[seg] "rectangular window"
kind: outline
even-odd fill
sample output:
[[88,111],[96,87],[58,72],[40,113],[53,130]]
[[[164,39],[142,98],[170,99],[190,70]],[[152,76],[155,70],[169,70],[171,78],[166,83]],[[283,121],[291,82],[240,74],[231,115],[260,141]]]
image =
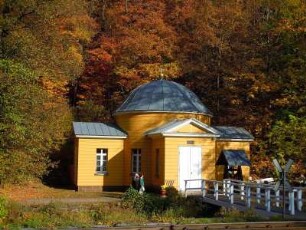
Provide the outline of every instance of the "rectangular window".
[[141,149],[132,149],[132,163],[131,161],[132,171],[133,173],[137,173],[141,172]]
[[155,176],[158,177],[159,177],[160,173],[160,154],[159,149],[156,149],[155,156]]
[[96,172],[99,173],[106,173],[107,171],[108,152],[108,149],[100,149],[100,148],[96,150]]

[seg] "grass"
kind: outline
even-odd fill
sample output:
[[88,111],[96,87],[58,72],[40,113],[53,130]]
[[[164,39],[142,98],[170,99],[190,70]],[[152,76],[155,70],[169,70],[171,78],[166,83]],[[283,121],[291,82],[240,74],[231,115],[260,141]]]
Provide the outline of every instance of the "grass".
[[159,213],[153,213],[151,216],[131,208],[126,208],[119,204],[109,203],[110,204],[80,205],[71,205],[60,203],[51,203],[47,205],[31,206],[26,206],[19,203],[10,202],[9,212],[5,219],[0,224],[0,228],[9,229],[34,228],[45,229],[52,229],[73,227],[82,228],[88,228],[96,225],[109,226],[123,226],[128,225],[133,226],[151,223],[192,224],[214,223],[229,222],[244,221],[249,217],[253,216],[252,221],[255,221],[253,213],[243,214],[237,211],[225,214],[220,213],[215,217],[211,218],[205,217],[200,217],[196,218],[192,217],[185,217],[182,210],[171,208]]
[[43,228],[52,229],[72,227],[82,228],[91,227],[95,225],[112,226],[138,225],[150,223],[195,224],[246,221],[254,221],[261,220],[252,212],[246,212],[242,213],[237,211],[228,212],[222,209],[218,211],[210,206],[202,204],[195,199],[187,199],[181,196],[174,190],[168,191],[170,195],[165,199],[153,194],[147,194],[141,195],[136,191],[130,189],[124,194],[122,203],[105,203],[87,204],[81,203],[77,204],[57,203],[52,203],[45,205],[25,205],[23,201],[27,199],[48,197],[49,198],[86,198],[101,197],[102,193],[82,193],[69,190],[52,188],[36,183],[31,183],[14,193],[18,187],[12,186],[8,186],[1,190],[1,194],[7,197],[0,205],[4,211],[4,215],[0,216],[0,229]]

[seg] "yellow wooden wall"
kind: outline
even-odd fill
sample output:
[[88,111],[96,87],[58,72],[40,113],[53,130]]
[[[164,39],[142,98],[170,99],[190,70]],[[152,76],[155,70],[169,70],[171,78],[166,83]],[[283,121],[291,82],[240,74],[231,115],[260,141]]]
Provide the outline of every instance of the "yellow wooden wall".
[[153,183],[153,177],[151,168],[152,168],[151,164],[153,147],[151,142],[151,138],[145,136],[145,132],[150,130],[161,126],[175,119],[184,119],[195,118],[209,125],[210,121],[210,117],[202,114],[188,113],[161,113],[154,112],[150,113],[123,113],[115,114],[115,118],[117,125],[128,133],[128,137],[125,142],[124,155],[124,185],[127,186],[131,183],[131,152],[133,148],[141,149],[142,153],[142,171],[145,175],[146,183]]
[[[152,139],[151,157],[150,161],[151,171],[151,177],[148,182],[151,182],[152,185],[157,187],[164,184],[165,166],[164,161],[165,163],[165,143],[164,138],[160,136],[161,137],[153,137]],[[159,162],[156,162],[156,149],[159,149]],[[156,175],[156,164],[159,164],[159,175]]]
[[162,113],[153,112],[149,113],[129,113],[115,114],[116,123],[124,130],[128,132],[131,131],[136,131],[143,133],[151,129],[162,126],[164,124],[174,120],[175,119],[187,119],[194,118],[208,125],[210,125],[210,123],[211,117],[206,115],[201,114],[189,113]]
[[79,144],[79,140],[80,139],[76,138],[74,140],[74,156],[73,160],[74,158],[73,173],[73,184],[76,185],[77,185],[78,171],[78,154]]
[[[178,182],[179,180],[178,175],[179,153],[179,146],[188,146],[201,147],[202,157],[202,179],[215,179],[215,140],[211,138],[198,138],[176,137],[166,137],[165,140],[165,181],[174,181],[174,185],[177,189],[179,185]],[[187,140],[190,141],[194,141],[194,144],[190,145],[187,144]]]
[[[244,150],[246,153],[249,159],[250,159],[250,142],[234,141],[217,141],[216,144],[216,159],[217,161],[223,149],[224,150]],[[224,166],[216,166],[216,179],[218,180],[222,180],[223,178],[224,170]],[[250,179],[249,178],[250,172],[250,167],[246,166],[242,166],[243,179],[246,180]]]
[[[79,138],[76,142],[77,148],[79,153],[76,159],[76,163],[78,164],[78,169],[76,173],[77,177],[76,184],[78,186],[122,186],[123,182],[123,172],[122,168],[124,164],[124,153],[123,155],[124,139],[85,139]],[[95,173],[96,167],[96,148],[104,148],[108,149],[108,167],[107,165],[108,175],[99,175]]]

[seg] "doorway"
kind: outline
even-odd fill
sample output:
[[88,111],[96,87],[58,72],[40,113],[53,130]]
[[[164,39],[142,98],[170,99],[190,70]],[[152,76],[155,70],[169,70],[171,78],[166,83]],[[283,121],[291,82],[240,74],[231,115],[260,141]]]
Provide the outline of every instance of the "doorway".
[[[196,179],[201,179],[201,167],[201,147],[179,147],[179,189],[182,191],[186,190],[185,189],[185,180]],[[188,182],[187,188],[200,188],[201,186],[201,182],[200,180],[198,181]]]

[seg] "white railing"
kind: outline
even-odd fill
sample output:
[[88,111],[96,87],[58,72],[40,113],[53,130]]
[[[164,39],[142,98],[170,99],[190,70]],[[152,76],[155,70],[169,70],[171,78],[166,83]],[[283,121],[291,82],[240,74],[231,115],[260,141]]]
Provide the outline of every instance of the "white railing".
[[[197,179],[193,180],[185,180],[185,195],[187,196],[190,191],[200,191],[203,197],[208,197],[210,194],[213,200],[219,200],[220,195],[226,198],[229,203],[232,204],[239,201],[240,206],[242,204],[249,208],[260,205],[264,205],[266,211],[271,212],[271,206],[278,207],[284,206],[288,208],[290,215],[295,215],[297,209],[298,211],[302,211],[303,205],[306,201],[303,197],[303,192],[306,193],[306,187],[294,187],[290,190],[286,189],[283,192],[282,186],[280,186],[279,190],[275,190],[273,184],[256,183],[240,181],[238,180],[226,179],[222,181],[211,180]],[[201,186],[196,188],[189,187],[189,183],[195,181],[201,181]],[[285,199],[283,201],[283,195],[285,195]]]

